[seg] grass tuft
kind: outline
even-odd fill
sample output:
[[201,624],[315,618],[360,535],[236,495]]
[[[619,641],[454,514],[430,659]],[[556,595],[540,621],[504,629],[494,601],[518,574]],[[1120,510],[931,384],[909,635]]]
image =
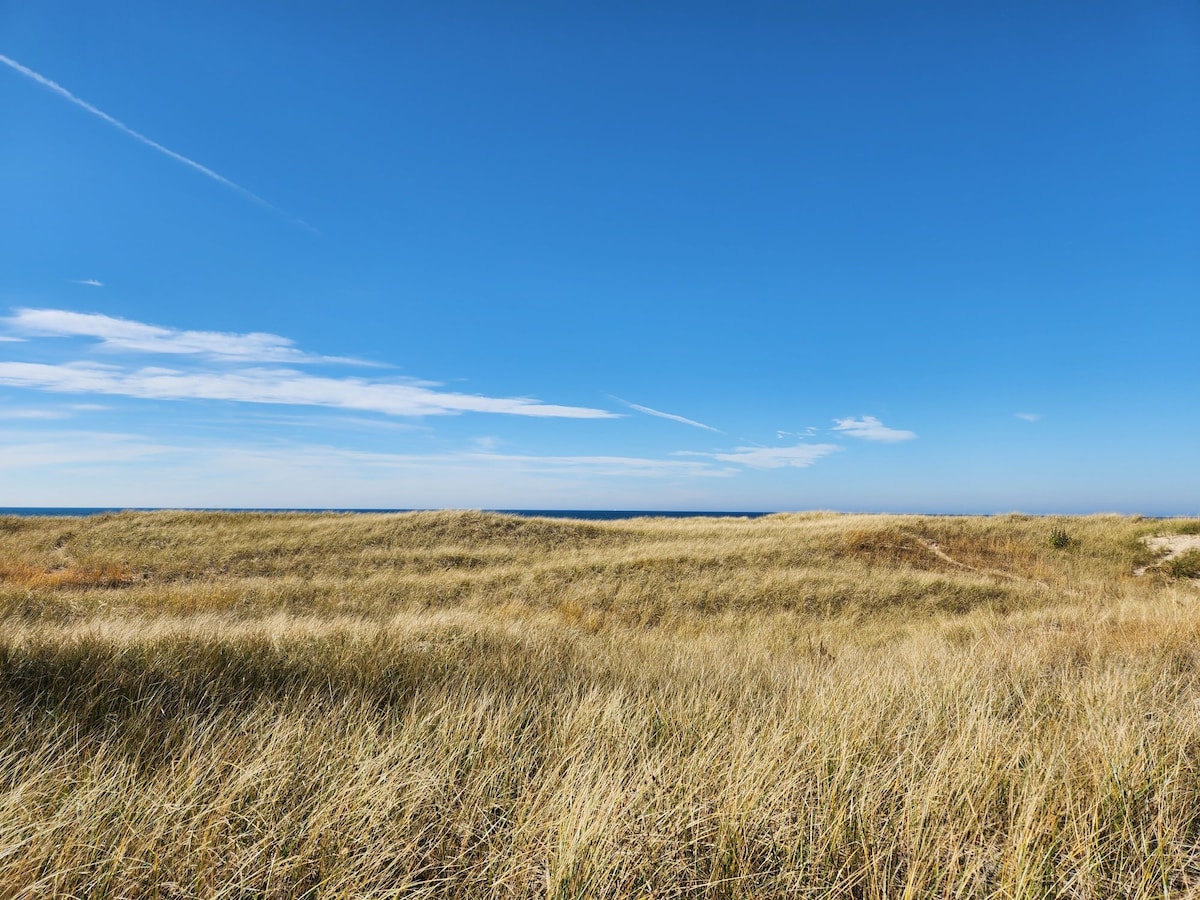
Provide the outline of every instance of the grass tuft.
[[1054,527],[1049,534],[1048,542],[1051,547],[1055,549],[1062,549],[1071,545],[1072,539],[1065,529],[1058,527]]

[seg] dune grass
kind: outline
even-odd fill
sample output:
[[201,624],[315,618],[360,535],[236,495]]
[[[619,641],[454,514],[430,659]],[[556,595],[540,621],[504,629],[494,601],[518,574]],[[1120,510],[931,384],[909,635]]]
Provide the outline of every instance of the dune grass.
[[0,896],[113,898],[260,897],[764,898],[769,897],[1200,897],[1200,587],[1155,560],[1142,536],[1195,531],[1196,522],[1119,518],[948,518],[791,514],[752,520],[555,521],[476,513],[357,515],[149,513],[74,519],[0,517]]

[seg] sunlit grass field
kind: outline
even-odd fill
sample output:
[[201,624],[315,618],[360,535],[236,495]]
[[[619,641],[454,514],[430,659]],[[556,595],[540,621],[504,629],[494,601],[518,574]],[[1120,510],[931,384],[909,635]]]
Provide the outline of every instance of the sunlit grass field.
[[0,896],[104,898],[335,898],[1200,897],[1200,588],[1141,544],[1144,536],[1198,531],[1200,523],[1122,518],[952,518],[788,514],[756,519],[648,519],[590,523],[460,512],[371,515],[143,513],[77,519],[0,517]]

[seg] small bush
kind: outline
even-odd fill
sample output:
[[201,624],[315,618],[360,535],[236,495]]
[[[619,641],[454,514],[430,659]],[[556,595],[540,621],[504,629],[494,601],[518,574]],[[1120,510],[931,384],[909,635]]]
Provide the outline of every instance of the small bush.
[[1062,549],[1067,547],[1071,544],[1072,540],[1068,533],[1062,527],[1056,527],[1050,531],[1049,540],[1049,545],[1053,548],[1058,549]]
[[1193,549],[1185,552],[1167,561],[1164,566],[1168,573],[1174,578],[1200,578],[1200,550]]

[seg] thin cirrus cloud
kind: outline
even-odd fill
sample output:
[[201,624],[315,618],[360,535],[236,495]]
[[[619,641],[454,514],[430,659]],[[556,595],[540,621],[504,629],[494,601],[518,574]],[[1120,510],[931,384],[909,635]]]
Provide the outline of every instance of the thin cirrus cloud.
[[704,457],[717,461],[757,469],[807,468],[822,458],[843,449],[837,444],[797,444],[792,446],[782,447],[738,447],[730,451],[704,452],[686,451],[676,455]]
[[1041,415],[1036,413],[1022,412],[1014,413],[1015,417],[1031,423],[1039,421],[1041,419]]
[[64,310],[20,308],[3,320],[10,330],[26,336],[94,338],[104,349],[155,354],[192,354],[233,361],[300,363],[361,363],[346,358],[317,356],[300,351],[290,339],[269,333],[231,333],[180,330],[94,313],[81,313]]
[[105,395],[162,400],[211,400],[345,409],[397,416],[425,416],[480,412],[535,417],[576,418],[617,418],[617,414],[600,409],[548,404],[529,398],[499,398],[437,390],[438,385],[413,379],[372,380],[363,378],[319,376],[288,367],[270,367],[263,363],[352,363],[357,361],[311,355],[298,349],[290,339],[268,333],[245,334],[180,330],[97,314],[50,309],[19,309],[3,323],[22,336],[59,338],[81,337],[99,340],[101,348],[116,354],[163,354],[186,358],[191,366],[187,370],[154,366],[135,367],[86,361],[56,363],[0,362],[0,384],[59,393]]
[[104,283],[96,279],[74,279],[73,283],[85,286],[98,287],[103,287]]
[[0,408],[0,420],[48,421],[68,419],[73,417],[78,413],[84,413],[107,410],[106,406],[95,404],[68,404],[51,409],[39,408],[24,408],[6,409]]
[[480,452],[457,454],[455,459],[472,463],[500,464],[516,468],[525,467],[533,471],[568,469],[575,472],[603,476],[614,476],[623,475],[653,477],[676,475],[716,477],[726,477],[731,474],[730,470],[715,467],[706,462],[623,456],[541,456]]
[[300,220],[294,219],[266,200],[228,178],[196,161],[166,147],[130,127],[121,121],[78,97],[63,86],[5,55],[0,54],[0,63],[19,73],[100,119],[143,144],[200,173],[212,180],[239,193],[261,206],[289,219],[294,224],[312,230],[312,226]]
[[131,370],[117,366],[78,362],[59,364],[4,362],[0,364],[0,384],[60,393],[108,395],[160,400],[208,400],[340,408],[399,416],[451,415],[467,412],[497,413],[521,416],[588,419],[615,418],[616,414],[601,409],[545,404],[531,398],[501,398],[436,391],[422,384],[370,381],[365,379],[316,376],[293,369],[246,368],[235,371],[186,372],[154,366]]
[[327,473],[345,465],[360,473],[367,470],[383,471],[387,470],[461,475],[485,473],[502,473],[506,476],[525,475],[656,478],[663,477],[728,477],[732,472],[707,462],[648,458],[635,456],[529,455],[464,451],[437,455],[376,452],[325,446],[304,445],[292,447],[243,447],[205,448],[204,453],[209,458],[222,456],[274,469],[291,466],[310,468]]
[[434,455],[378,452],[319,445],[265,446],[199,445],[171,444],[127,434],[82,431],[60,433],[70,440],[48,441],[33,433],[13,435],[10,440],[0,436],[0,470],[51,467],[59,465],[88,465],[143,461],[150,457],[175,462],[202,459],[205,466],[245,464],[261,470],[314,469],[326,474],[339,468],[348,468],[360,476],[367,470],[453,474],[500,472],[509,474],[652,478],[663,477],[728,477],[733,471],[702,460],[680,460],[612,455],[528,455],[470,451]]
[[890,428],[874,416],[864,416],[858,419],[851,418],[835,419],[835,426],[833,430],[840,432],[848,436],[879,442],[899,442],[915,439],[918,435],[913,431]]
[[133,435],[90,432],[67,432],[57,432],[54,440],[47,440],[35,435],[12,435],[0,445],[0,470],[52,467],[66,465],[93,465],[138,462],[170,452],[173,448]]
[[618,397],[612,397],[618,402],[636,411],[652,416],[672,421],[716,433],[725,434],[721,430],[709,425],[678,415],[661,411],[624,400]]
[[7,420],[55,420],[68,418],[70,413],[64,410],[28,409],[22,409],[8,410],[0,409],[0,419]]

